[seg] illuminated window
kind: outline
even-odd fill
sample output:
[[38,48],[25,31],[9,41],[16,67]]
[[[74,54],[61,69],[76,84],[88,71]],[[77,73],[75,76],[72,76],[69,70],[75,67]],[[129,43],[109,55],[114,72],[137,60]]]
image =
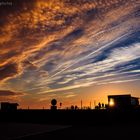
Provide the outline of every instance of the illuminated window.
[[109,102],[109,106],[114,106],[114,99],[111,98]]

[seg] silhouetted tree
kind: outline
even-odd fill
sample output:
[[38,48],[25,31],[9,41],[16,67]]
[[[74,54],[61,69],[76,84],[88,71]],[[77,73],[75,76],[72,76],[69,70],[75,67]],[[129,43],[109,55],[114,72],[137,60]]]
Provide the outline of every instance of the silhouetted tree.
[[56,99],[52,99],[51,102],[52,106],[55,106],[57,104],[57,100]]
[[75,110],[79,109],[78,108],[77,104],[76,106],[75,104]]
[[100,102],[98,104],[100,110],[101,106],[101,103]]
[[74,106],[72,104],[71,106],[71,110],[74,110]]
[[52,99],[51,102],[51,106],[52,104],[51,108],[52,110],[56,110],[57,108],[56,103],[57,105],[57,100],[56,99]]
[[102,108],[104,108],[104,103],[102,103]]

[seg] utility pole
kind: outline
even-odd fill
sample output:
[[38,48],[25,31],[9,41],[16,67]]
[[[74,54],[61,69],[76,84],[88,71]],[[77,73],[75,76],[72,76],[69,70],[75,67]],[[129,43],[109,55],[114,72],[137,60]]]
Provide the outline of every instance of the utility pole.
[[96,100],[94,100],[94,109],[96,105]]
[[91,100],[90,102],[90,110],[91,108]]
[[82,108],[82,99],[81,101],[81,110]]

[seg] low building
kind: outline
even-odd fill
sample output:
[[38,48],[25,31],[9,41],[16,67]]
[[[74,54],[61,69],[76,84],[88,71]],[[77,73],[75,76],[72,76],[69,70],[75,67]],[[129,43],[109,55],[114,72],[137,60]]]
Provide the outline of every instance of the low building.
[[111,109],[126,109],[135,108],[139,106],[139,98],[135,97],[133,97],[129,94],[124,94],[126,95],[109,95],[108,98],[108,107]]
[[17,110],[17,108],[18,104],[16,103],[2,102],[1,103],[1,111],[13,111]]

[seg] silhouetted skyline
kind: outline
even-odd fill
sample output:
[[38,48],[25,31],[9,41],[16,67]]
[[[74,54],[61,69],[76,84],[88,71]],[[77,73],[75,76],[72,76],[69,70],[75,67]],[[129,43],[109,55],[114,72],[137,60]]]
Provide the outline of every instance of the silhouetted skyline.
[[106,104],[107,102],[107,95],[122,94],[130,94],[139,98],[140,94],[140,41],[139,6],[140,8],[139,0],[67,0],[30,0],[30,2],[27,0],[13,0],[8,0],[8,3],[0,2],[0,101],[14,102],[18,102],[22,108],[51,108],[50,99],[57,99],[58,103],[62,103],[61,108],[69,107],[72,105],[76,105],[81,108],[81,99],[83,106],[90,106],[91,101],[91,106],[98,105],[98,102]]

